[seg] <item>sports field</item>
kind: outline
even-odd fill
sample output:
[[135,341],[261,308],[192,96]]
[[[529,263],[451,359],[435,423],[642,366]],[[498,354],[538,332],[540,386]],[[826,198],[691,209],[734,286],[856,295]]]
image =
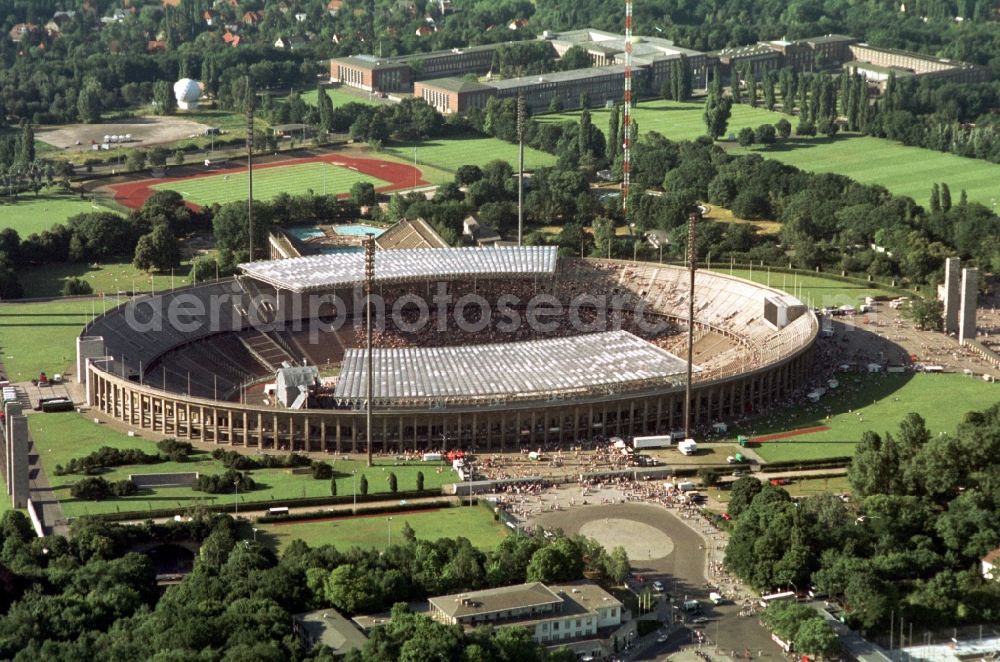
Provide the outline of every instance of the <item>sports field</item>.
[[148,293],[152,291],[157,292],[190,284],[190,262],[186,260],[171,271],[151,274],[136,268],[130,263],[87,264],[83,263],[55,263],[42,266],[26,268],[19,273],[19,279],[24,290],[24,298],[61,296],[65,280],[72,277],[76,277],[90,283],[95,295],[132,291]]
[[37,377],[41,370],[48,374],[61,373],[75,360],[75,339],[93,314],[100,314],[106,305],[109,309],[119,302],[115,297],[108,297],[103,301],[95,298],[29,303],[0,303],[0,351],[7,376],[12,381],[20,381]]
[[[729,142],[735,153],[755,152],[808,171],[840,173],[863,183],[882,185],[895,194],[909,196],[920,204],[927,205],[934,182],[948,184],[956,200],[962,188],[967,191],[969,199],[990,206],[993,198],[1000,195],[1000,165],[916,147],[909,147],[886,139],[846,134],[842,134],[832,139],[822,136],[811,138],[792,138],[787,142],[764,147],[740,148]],[[633,116],[638,123],[640,132],[656,131],[673,140],[690,140],[705,134],[702,102],[670,102],[663,100],[640,101]],[[736,135],[743,126],[753,128],[765,123],[773,124],[782,118],[787,118],[794,128],[799,118],[735,103],[726,134]],[[610,110],[591,109],[594,124],[606,133]],[[578,122],[579,110],[571,113],[541,116],[542,121],[567,118]]]
[[[234,503],[235,495],[212,495],[186,488],[165,488],[145,491],[133,497],[96,502],[76,500],[69,496],[69,486],[83,477],[79,475],[54,476],[56,464],[65,465],[71,458],[84,456],[103,446],[118,448],[138,448],[155,455],[155,445],[151,440],[128,436],[104,424],[98,424],[74,412],[29,416],[29,427],[50,481],[68,516],[113,512],[141,512],[161,508],[184,508],[195,505],[217,503]],[[353,494],[361,475],[366,475],[369,485],[369,493],[389,493],[388,473],[395,472],[399,491],[416,489],[416,472],[423,472],[425,489],[433,490],[458,479],[455,472],[442,464],[418,463],[397,463],[386,460],[376,462],[376,466],[368,468],[362,460],[338,460],[334,463],[339,495],[346,496]],[[257,489],[239,495],[240,504],[308,497],[330,496],[330,480],[314,480],[310,474],[293,474],[289,469],[259,469],[250,473],[257,484]],[[180,472],[223,473],[226,468],[207,453],[199,453],[188,462],[166,462],[155,464],[119,467],[102,474],[107,480],[122,480],[133,474]]]
[[[301,194],[311,190],[317,194],[346,194],[354,183],[361,182],[370,182],[377,188],[389,183],[349,168],[322,162],[310,162],[299,164],[290,164],[279,167],[263,167],[254,170],[254,199],[271,200],[280,193]],[[151,186],[155,190],[176,190],[188,201],[199,205],[222,204],[245,199],[248,187],[248,175],[244,172],[197,177],[174,181],[167,181]]]
[[712,271],[750,280],[757,283],[785,291],[798,297],[805,303],[818,308],[832,308],[847,304],[856,306],[864,301],[864,297],[897,296],[886,290],[874,288],[817,275],[806,275],[772,272],[766,267],[752,270],[735,268],[731,270],[723,265],[713,265]]
[[401,543],[404,524],[409,524],[418,539],[433,540],[444,537],[451,538],[465,537],[477,548],[485,550],[492,549],[506,534],[506,528],[494,520],[490,512],[483,508],[466,506],[419,512],[364,515],[326,520],[315,520],[292,523],[257,524],[257,540],[274,549],[280,549],[293,540],[300,539],[312,546],[334,545],[341,550],[353,547],[372,548],[386,548],[391,534],[393,545]]
[[[418,165],[427,164],[454,173],[461,165],[475,165],[482,166],[491,161],[499,159],[508,162],[516,169],[518,162],[518,146],[495,138],[487,137],[457,137],[431,140],[418,143],[400,143],[386,149],[386,152],[412,163],[414,159],[414,148],[416,148],[416,160]],[[525,170],[554,165],[556,161],[556,156],[525,147]]]
[[816,405],[798,407],[763,418],[755,419],[748,425],[730,427],[729,436],[748,434],[752,437],[819,426],[830,429],[761,443],[753,449],[766,461],[779,461],[853,455],[855,446],[865,431],[871,430],[880,434],[896,431],[900,423],[909,412],[916,412],[923,416],[932,435],[952,434],[968,411],[987,408],[1000,400],[1000,385],[988,383],[973,377],[956,374],[872,375],[842,375],[839,389],[830,392]]
[[98,211],[107,212],[111,210],[84,200],[80,200],[79,196],[54,193],[43,193],[37,198],[32,194],[23,194],[16,203],[0,202],[0,229],[14,228],[22,239],[34,233],[39,233],[49,229],[54,225],[65,222],[70,217],[78,214]]

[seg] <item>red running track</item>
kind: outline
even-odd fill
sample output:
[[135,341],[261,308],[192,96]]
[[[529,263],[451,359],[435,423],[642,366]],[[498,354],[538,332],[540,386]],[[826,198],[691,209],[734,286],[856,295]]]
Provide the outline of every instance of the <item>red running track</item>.
[[751,442],[761,442],[774,441],[787,438],[826,431],[830,429],[828,426],[815,426],[817,427],[806,428],[794,430],[757,437],[752,437]]
[[[255,171],[272,168],[316,162],[325,162],[354,169],[364,174],[390,183],[384,186],[376,188],[376,192],[385,192],[430,184],[422,178],[422,172],[413,166],[384,160],[352,157],[339,154],[329,154],[320,156],[267,163],[254,166]],[[179,178],[153,178],[111,185],[106,187],[113,192],[115,201],[130,209],[138,209],[156,192],[152,187],[166,182],[177,183],[193,179],[246,172],[245,166],[221,169]],[[192,209],[199,210],[201,206],[187,202]],[[342,193],[339,197],[347,197],[347,193]]]

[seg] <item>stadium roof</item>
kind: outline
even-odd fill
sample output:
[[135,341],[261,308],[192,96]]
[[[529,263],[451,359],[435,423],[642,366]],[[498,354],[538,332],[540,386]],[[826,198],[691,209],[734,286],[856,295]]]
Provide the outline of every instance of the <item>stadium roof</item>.
[[[436,278],[529,276],[553,274],[556,266],[557,246],[527,246],[523,247],[511,247],[404,249],[377,252],[375,256],[375,281],[383,283]],[[322,291],[364,282],[364,253],[343,253],[239,264],[244,274],[278,288],[298,292]]]
[[[625,331],[611,331],[576,336],[510,343],[437,347],[374,349],[373,354],[374,370],[373,397],[383,405],[480,401],[487,400],[504,401],[614,392],[668,383],[682,383],[687,362],[670,353]],[[366,353],[365,349],[348,349],[334,395],[344,404],[360,405],[365,401],[367,384]]]

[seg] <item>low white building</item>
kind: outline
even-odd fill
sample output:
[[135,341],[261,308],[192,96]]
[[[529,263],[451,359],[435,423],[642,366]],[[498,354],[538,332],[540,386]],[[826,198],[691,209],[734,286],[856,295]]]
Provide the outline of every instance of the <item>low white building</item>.
[[615,650],[614,639],[618,640],[619,646],[634,635],[635,629],[630,613],[619,600],[594,583],[586,580],[548,586],[538,582],[435,597],[429,600],[429,615],[439,622],[471,628],[487,623],[496,627],[517,626],[526,627],[539,644],[554,646],[567,646],[579,655],[604,656]]

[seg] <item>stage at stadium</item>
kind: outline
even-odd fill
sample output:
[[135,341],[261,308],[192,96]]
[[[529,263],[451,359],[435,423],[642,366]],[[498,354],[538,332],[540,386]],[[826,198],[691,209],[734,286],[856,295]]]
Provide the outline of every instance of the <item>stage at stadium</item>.
[[[375,256],[373,442],[386,451],[450,447],[507,448],[614,435],[651,434],[673,430],[681,424],[686,362],[687,271],[659,264],[558,258],[555,247],[383,250]],[[139,297],[93,320],[78,340],[77,370],[86,383],[88,404],[132,427],[181,438],[252,447],[341,452],[364,450],[367,385],[362,254],[339,254],[247,263],[237,278]],[[819,329],[815,316],[794,298],[743,280],[699,271],[696,293],[693,416],[698,425],[744,417],[787,399],[806,381],[811,347]],[[293,408],[277,404],[271,387],[282,371],[314,374]]]

